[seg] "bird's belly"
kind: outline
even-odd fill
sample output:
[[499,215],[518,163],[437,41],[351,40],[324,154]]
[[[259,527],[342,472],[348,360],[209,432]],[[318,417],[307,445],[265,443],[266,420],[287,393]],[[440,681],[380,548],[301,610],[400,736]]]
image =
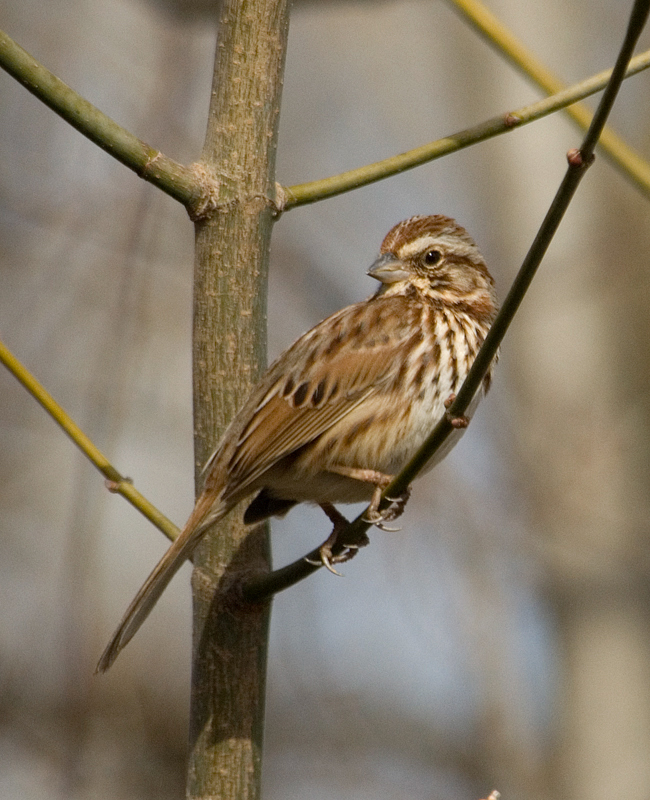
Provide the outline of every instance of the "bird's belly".
[[[457,389],[441,380],[427,391],[406,409],[393,408],[383,397],[363,404],[306,447],[286,464],[278,464],[265,475],[265,485],[277,496],[303,502],[353,503],[370,501],[375,488],[374,484],[341,475],[331,470],[340,467],[370,470],[389,476],[395,476],[416,453],[446,411],[444,400]],[[452,449],[463,433],[463,429],[455,429],[423,469],[428,472]],[[468,411],[471,415],[482,393],[480,391]]]
[[334,503],[345,503],[370,502],[375,488],[373,484],[361,481],[332,472],[323,470],[311,472],[304,471],[287,473],[283,475],[274,469],[269,475],[266,485],[273,495],[285,499],[318,504],[327,502]]

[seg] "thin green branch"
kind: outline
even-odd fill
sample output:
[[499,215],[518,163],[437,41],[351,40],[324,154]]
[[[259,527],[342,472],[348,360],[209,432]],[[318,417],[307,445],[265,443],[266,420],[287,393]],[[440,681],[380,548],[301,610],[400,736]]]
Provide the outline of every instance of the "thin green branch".
[[[523,74],[549,95],[563,92],[567,86],[550,70],[488,9],[478,0],[448,0],[455,10],[492,46]],[[650,195],[650,163],[646,160],[607,125],[603,130],[599,142],[599,147],[622,173],[649,197]],[[566,112],[583,130],[587,130],[593,116],[591,110],[581,102],[565,108]]]
[[105,476],[108,490],[121,495],[127,500],[172,541],[178,536],[179,529],[139,492],[133,485],[131,480],[122,476],[102,453],[20,361],[12,354],[0,340],[0,361],[18,380],[63,430],[97,469]]
[[[624,78],[629,60],[646,21],[650,7],[650,0],[635,0],[625,38],[608,84],[580,149],[569,152],[567,172],[516,277],[456,398],[421,448],[406,466],[383,491],[381,508],[389,505],[388,497],[400,497],[454,429],[451,420],[462,417],[466,412],[499,348],[509,326],[523,299],[581,180],[593,160],[594,149]],[[242,595],[248,602],[258,602],[306,577],[321,566],[308,562],[320,560],[316,549],[302,559],[270,574],[247,582],[241,588]],[[364,544],[370,524],[365,520],[369,509],[365,509],[338,537],[338,544],[331,549],[335,555],[344,551],[347,547]]]
[[[496,136],[510,131],[515,127],[532,122],[566,107],[585,97],[595,94],[606,86],[613,71],[607,70],[540,101],[514,111],[510,111],[472,127],[396,156],[324,179],[283,188],[279,195],[284,197],[284,210],[331,197],[378,181]],[[650,50],[631,60],[625,77],[629,77],[650,67]]]
[[190,213],[199,213],[205,207],[212,190],[211,182],[200,169],[181,165],[145,143],[119,125],[55,76],[16,43],[5,32],[0,31],[0,66],[4,69],[44,103],[84,135],[141,177],[152,183],[187,207]]

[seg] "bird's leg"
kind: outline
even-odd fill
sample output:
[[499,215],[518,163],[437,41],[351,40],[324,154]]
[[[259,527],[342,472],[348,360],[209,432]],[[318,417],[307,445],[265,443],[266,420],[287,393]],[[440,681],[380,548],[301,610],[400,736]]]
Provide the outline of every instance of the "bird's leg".
[[[337,575],[341,574],[331,566],[335,563],[344,563],[355,556],[359,548],[368,544],[369,540],[366,534],[354,544],[345,544],[339,541],[339,537],[350,523],[331,503],[325,502],[319,505],[333,524],[332,532],[319,549],[320,562],[331,572]],[[342,553],[334,554],[333,548],[337,545],[343,548]]]
[[390,504],[386,509],[379,510],[382,492],[390,483],[394,477],[375,470],[350,467],[339,465],[331,465],[328,470],[344,476],[375,485],[375,489],[364,520],[385,531],[395,532],[399,529],[385,527],[384,523],[398,518],[403,512],[410,495],[410,489],[405,490],[398,498],[386,498]]

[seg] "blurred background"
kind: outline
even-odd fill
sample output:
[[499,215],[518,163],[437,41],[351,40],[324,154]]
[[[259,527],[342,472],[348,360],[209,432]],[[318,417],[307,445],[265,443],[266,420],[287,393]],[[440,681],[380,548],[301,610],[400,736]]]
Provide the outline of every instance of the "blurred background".
[[[650,225],[648,200],[601,157],[586,177],[505,342],[494,387],[460,445],[442,465],[417,484],[398,533],[372,532],[372,545],[344,569],[344,580],[322,572],[276,598],[272,615],[264,785],[266,800],[349,798],[447,800],[484,797],[497,787],[506,800],[650,798],[650,646],[648,521],[650,508]],[[8,372],[0,372],[0,798],[177,798],[184,794],[190,654],[189,566],[184,568],[145,627],[106,677],[93,677],[95,662],[126,605],[166,546],[166,540],[121,499],[106,492],[102,479]],[[193,229],[182,207],[102,153],[2,72],[0,83],[0,336],[118,467],[177,524],[193,507],[190,338]],[[474,34],[443,0],[296,1],[291,23],[278,158],[278,180],[287,185],[327,176],[425,143],[541,97]],[[269,358],[330,312],[374,291],[365,273],[389,227],[416,212],[454,215],[477,239],[503,297],[565,171],[565,152],[580,143],[578,130],[560,114],[374,186],[286,214],[274,228],[269,307]],[[215,34],[210,0],[0,0],[0,27],[71,86],[144,140],[185,164],[199,157],[205,127]],[[611,66],[621,41],[631,1],[490,0],[490,8],[568,83]],[[650,159],[650,76],[643,74],[625,83],[610,122]],[[328,532],[322,513],[300,508],[273,526],[274,562],[281,565],[319,544]]]

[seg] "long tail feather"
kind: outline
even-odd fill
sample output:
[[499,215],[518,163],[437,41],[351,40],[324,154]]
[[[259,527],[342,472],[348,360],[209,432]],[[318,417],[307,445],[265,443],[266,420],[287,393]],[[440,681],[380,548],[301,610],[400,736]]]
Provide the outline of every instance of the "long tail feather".
[[121,651],[132,638],[146,619],[167,586],[186,559],[190,557],[193,551],[208,528],[226,515],[230,509],[229,505],[213,508],[211,504],[200,498],[194,510],[183,529],[153,570],[127,609],[120,623],[101,656],[96,668],[95,673],[103,673],[111,666]]

